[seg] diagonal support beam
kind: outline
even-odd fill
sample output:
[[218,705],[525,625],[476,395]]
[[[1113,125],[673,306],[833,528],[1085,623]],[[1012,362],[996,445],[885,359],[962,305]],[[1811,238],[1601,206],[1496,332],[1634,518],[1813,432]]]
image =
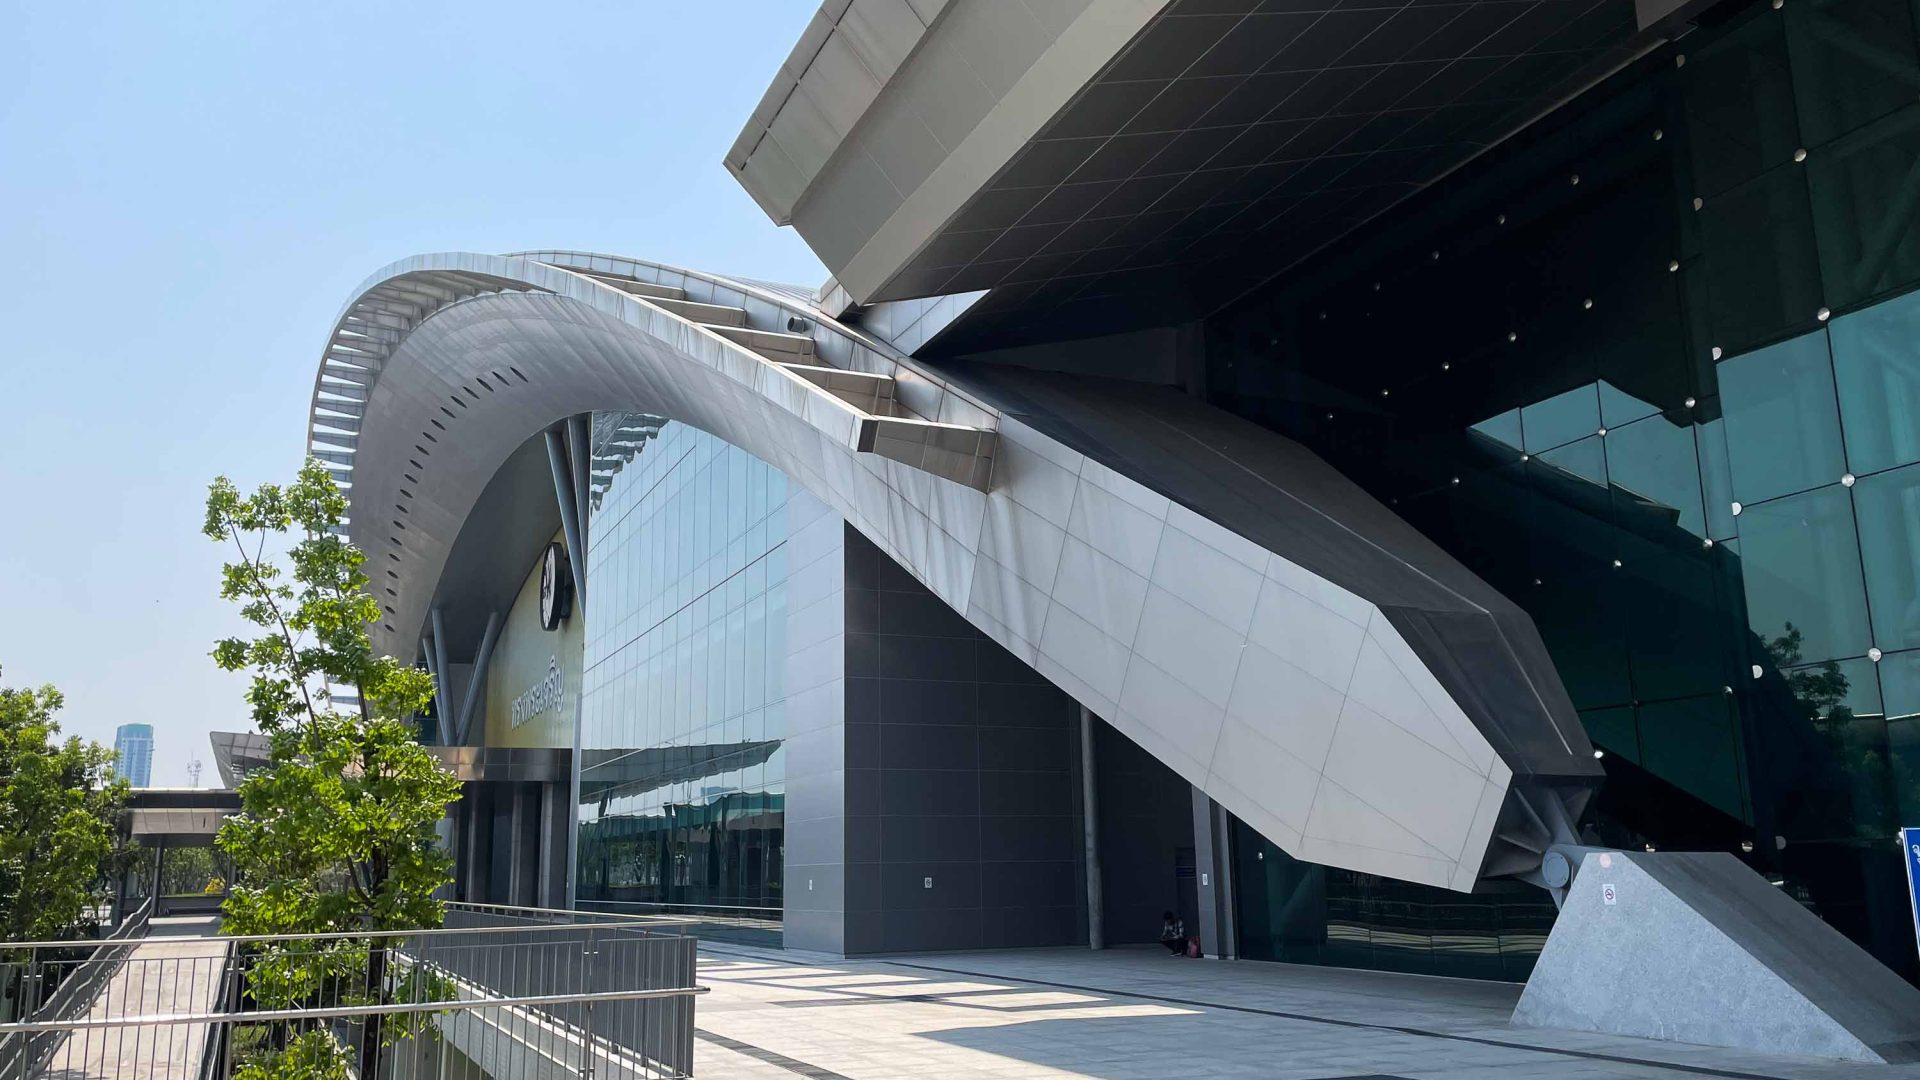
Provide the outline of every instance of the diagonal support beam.
[[575,602],[585,608],[585,544],[571,465],[560,425],[546,429],[545,438],[575,591]]
[[432,653],[436,682],[437,714],[441,720],[443,742],[448,734],[446,724],[454,716],[454,705],[448,693],[451,688],[451,671],[448,663],[443,610],[437,606],[431,610],[432,642]]
[[434,681],[435,707],[438,728],[437,735],[441,744],[447,744],[448,734],[443,704],[446,700],[444,680],[441,675],[441,668],[437,661],[431,636],[423,636],[420,640],[420,655]]
[[473,663],[466,692],[461,702],[457,730],[460,745],[467,745],[471,721],[487,675],[490,662],[501,628],[502,620],[499,611],[490,612],[479,648]]
[[582,543],[581,558],[584,568],[585,544],[589,540],[587,515],[591,466],[591,414],[581,413],[569,417],[567,423],[569,455],[574,484],[575,504]]

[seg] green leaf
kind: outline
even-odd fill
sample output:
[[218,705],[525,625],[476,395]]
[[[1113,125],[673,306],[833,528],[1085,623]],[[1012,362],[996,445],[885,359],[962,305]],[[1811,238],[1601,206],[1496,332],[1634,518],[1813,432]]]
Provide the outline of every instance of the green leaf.
[[[290,486],[265,485],[244,496],[222,477],[210,485],[203,533],[227,547],[235,561],[224,567],[219,589],[261,633],[217,642],[212,655],[220,667],[253,673],[246,697],[256,723],[269,738],[268,762],[238,785],[243,810],[223,824],[216,841],[236,871],[224,912],[224,930],[231,934],[265,935],[429,928],[444,923],[444,908],[436,894],[451,883],[452,857],[437,844],[434,828],[460,794],[460,783],[417,739],[414,718],[432,701],[432,680],[424,673],[373,651],[367,629],[380,613],[368,591],[360,552],[336,535],[348,502],[322,464],[309,460]],[[373,1001],[392,993],[368,938],[316,952],[267,947],[252,968],[249,993],[265,1009],[309,1003],[322,987],[359,985]],[[260,1080],[346,1075],[346,1052],[309,1033],[278,1031],[245,1054],[238,1075]],[[363,703],[357,711],[337,710],[328,687],[355,686]]]

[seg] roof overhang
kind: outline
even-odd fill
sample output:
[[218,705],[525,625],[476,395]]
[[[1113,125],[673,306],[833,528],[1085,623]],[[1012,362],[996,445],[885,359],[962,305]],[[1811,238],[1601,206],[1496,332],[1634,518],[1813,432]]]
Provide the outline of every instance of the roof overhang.
[[[884,64],[863,66],[852,25],[861,12],[914,7],[903,0],[826,6],[800,47],[810,58],[796,77],[790,60],[727,163],[776,221],[794,224],[856,304],[993,289],[968,319],[1036,322],[1032,315],[1082,310],[1108,332],[1145,320],[1169,323],[1206,313],[1330,244],[1684,30],[1707,0],[1468,0],[1446,4],[1147,0],[1045,5],[1066,14],[1043,17],[1022,4],[952,4],[896,41]],[[757,162],[797,153],[810,164],[774,183]]]
[[[787,292],[655,264],[559,251],[526,256],[430,255],[398,262],[368,279],[337,321],[316,380],[309,451],[327,461],[350,494],[347,532],[368,557],[367,572],[385,617],[371,631],[378,651],[412,657],[460,535],[484,491],[527,439],[569,415],[612,410],[657,413],[706,429],[801,478],[843,460],[887,461],[977,489],[989,482],[995,444],[992,413],[886,346],[837,323]],[[768,341],[785,349],[806,345],[809,364],[783,363],[761,352]],[[841,382],[885,383],[888,396],[862,404]],[[650,288],[683,294],[670,301],[632,291]],[[740,319],[731,327],[702,320]],[[865,509],[884,518],[885,505]]]

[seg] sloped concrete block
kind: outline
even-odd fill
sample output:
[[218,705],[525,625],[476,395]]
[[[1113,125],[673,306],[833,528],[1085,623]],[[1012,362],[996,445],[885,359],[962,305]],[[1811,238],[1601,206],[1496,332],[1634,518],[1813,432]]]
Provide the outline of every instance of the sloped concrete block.
[[1511,1018],[1514,1026],[1572,1029],[1779,1053],[1883,1063],[1920,1061],[1920,992],[1728,853],[1588,853],[1543,953]]

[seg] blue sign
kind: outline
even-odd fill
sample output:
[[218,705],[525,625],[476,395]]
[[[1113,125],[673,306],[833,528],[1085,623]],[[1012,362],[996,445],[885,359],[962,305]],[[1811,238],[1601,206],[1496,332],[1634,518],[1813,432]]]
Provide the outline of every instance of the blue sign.
[[1909,885],[1910,903],[1913,909],[1917,944],[1920,944],[1920,828],[1908,827],[1901,830],[1901,838]]

